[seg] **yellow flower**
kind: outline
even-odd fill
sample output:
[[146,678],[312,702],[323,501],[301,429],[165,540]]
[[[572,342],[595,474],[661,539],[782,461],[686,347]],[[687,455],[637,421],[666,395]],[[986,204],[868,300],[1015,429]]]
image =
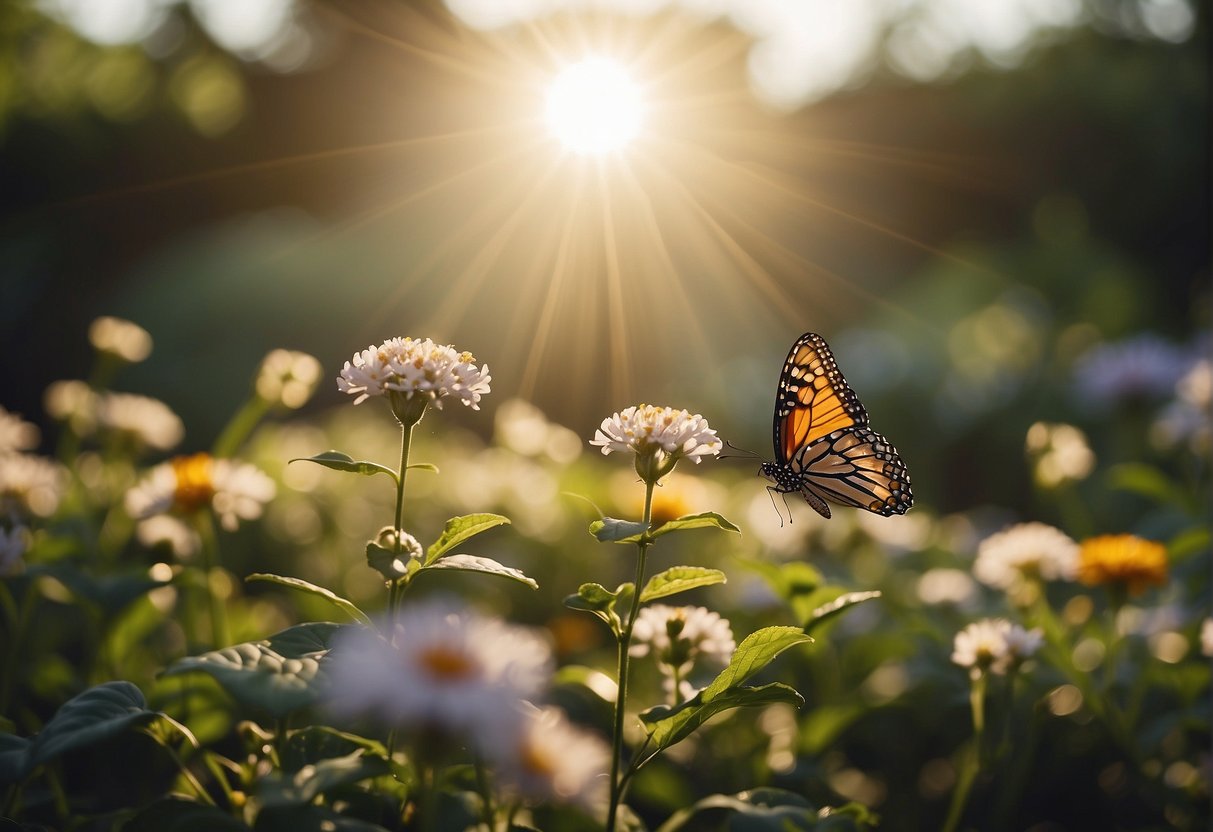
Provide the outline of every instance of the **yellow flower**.
[[1077,576],[1080,581],[1089,585],[1116,583],[1124,584],[1132,595],[1141,594],[1149,584],[1163,585],[1167,578],[1167,560],[1166,549],[1162,544],[1129,534],[1097,536],[1081,543]]

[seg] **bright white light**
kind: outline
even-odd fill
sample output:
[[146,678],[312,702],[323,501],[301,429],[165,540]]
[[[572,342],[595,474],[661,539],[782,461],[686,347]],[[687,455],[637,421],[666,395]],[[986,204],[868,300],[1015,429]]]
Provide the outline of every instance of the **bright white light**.
[[623,69],[615,62],[599,58],[590,58],[564,69],[549,89],[546,113],[548,123],[555,134],[566,147],[579,154],[600,154],[620,149],[638,133],[643,109],[638,89]]

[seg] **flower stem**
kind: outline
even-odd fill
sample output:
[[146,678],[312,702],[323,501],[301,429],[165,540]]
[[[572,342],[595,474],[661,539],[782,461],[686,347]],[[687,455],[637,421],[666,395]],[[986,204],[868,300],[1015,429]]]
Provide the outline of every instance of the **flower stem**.
[[218,459],[232,456],[249,436],[257,425],[270,411],[271,403],[257,395],[253,395],[225,426],[212,448],[212,455]]
[[201,541],[202,568],[204,583],[204,591],[208,599],[212,647],[217,648],[226,646],[229,641],[229,634],[225,601],[215,593],[211,575],[218,570],[217,541],[213,521],[209,515],[201,515],[197,525]]
[[964,751],[961,769],[943,830],[947,832],[954,832],[961,818],[973,784],[982,767],[985,723],[984,708],[986,685],[986,676],[984,672],[973,679],[970,691],[970,699],[974,736]]
[[[618,690],[616,698],[612,743],[612,758],[610,780],[610,800],[606,826],[607,832],[614,832],[619,804],[622,796],[623,782],[620,776],[623,742],[629,662],[629,649],[635,622],[639,609],[647,550],[651,543],[646,533],[638,543],[638,554],[634,587],[629,613],[623,629],[619,636],[618,663]],[[646,528],[651,524],[654,480],[647,480],[643,517],[642,521]]]
[[411,438],[414,425],[402,426],[400,461],[398,473],[395,520],[394,526],[397,534],[397,551],[402,551],[400,540],[403,534],[403,512],[405,483],[411,442]]

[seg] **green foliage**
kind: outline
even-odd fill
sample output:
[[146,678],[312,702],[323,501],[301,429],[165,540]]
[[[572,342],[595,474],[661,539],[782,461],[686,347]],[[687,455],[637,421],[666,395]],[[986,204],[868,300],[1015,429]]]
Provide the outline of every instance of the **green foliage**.
[[301,579],[265,573],[255,573],[246,577],[246,581],[262,581],[277,584],[301,591],[321,598],[346,614],[359,623],[370,626],[371,622],[369,617],[350,601],[325,588],[316,585]]
[[727,579],[723,571],[702,567],[681,566],[668,569],[650,578],[641,593],[640,600],[641,604],[705,586],[724,583]]
[[311,457],[290,459],[290,462],[302,461],[311,462],[333,470],[359,474],[365,476],[371,476],[378,473],[388,474],[394,481],[398,481],[399,476],[394,469],[373,462],[362,460],[356,460],[347,454],[335,450],[331,450]]
[[284,717],[293,712],[314,704],[323,693],[326,683],[322,663],[333,635],[340,629],[339,625],[328,623],[310,623],[293,626],[267,639],[237,645],[179,660],[165,670],[165,675],[174,675],[198,671],[210,675],[241,705],[262,710],[276,717]]
[[837,809],[827,807],[819,810],[802,796],[784,790],[767,788],[731,795],[715,795],[705,798],[678,812],[659,828],[658,832],[790,832],[802,830],[818,830],[834,832],[860,832],[875,828],[877,819],[861,807],[853,804]]
[[461,543],[476,535],[495,527],[511,522],[506,516],[490,513],[478,513],[451,518],[445,525],[441,535],[426,551],[424,566],[429,566]]

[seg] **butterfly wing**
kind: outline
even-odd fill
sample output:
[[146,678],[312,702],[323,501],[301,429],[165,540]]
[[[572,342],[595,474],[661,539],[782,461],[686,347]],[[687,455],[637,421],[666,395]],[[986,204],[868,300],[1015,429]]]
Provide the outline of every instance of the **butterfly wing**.
[[886,438],[866,427],[856,427],[843,430],[802,447],[790,466],[799,473],[806,500],[820,513],[829,518],[828,505],[824,513],[819,505],[823,500],[864,509],[886,516],[906,513],[912,506],[913,500],[908,470],[904,462]]
[[803,335],[793,346],[786,360],[780,376],[776,399],[773,429],[776,461],[781,465],[788,465],[799,450],[835,431],[868,424],[868,415],[838,369],[829,347],[821,336],[811,332]]
[[867,412],[839,370],[830,349],[822,337],[812,332],[804,334],[792,347],[781,372],[775,406],[773,436],[777,465],[791,472],[789,485],[798,481],[808,504],[824,517],[831,517],[828,502],[860,508],[887,516],[904,513],[913,505],[907,467],[886,438],[870,429]]

